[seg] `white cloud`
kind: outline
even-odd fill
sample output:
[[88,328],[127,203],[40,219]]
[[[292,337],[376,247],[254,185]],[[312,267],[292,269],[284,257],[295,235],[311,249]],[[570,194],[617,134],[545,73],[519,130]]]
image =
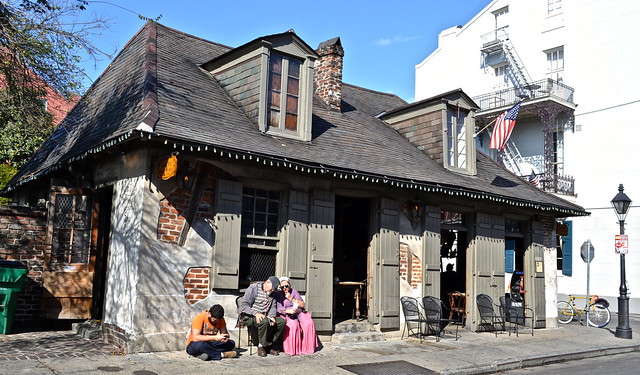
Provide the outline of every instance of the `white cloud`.
[[379,38],[375,43],[377,45],[383,47],[393,44],[410,42],[414,40],[418,39],[418,37],[412,36],[396,36],[392,38],[386,37]]

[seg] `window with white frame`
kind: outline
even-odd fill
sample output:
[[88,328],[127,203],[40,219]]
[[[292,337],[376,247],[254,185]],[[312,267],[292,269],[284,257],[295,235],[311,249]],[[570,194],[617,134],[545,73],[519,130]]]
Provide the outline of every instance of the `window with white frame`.
[[508,20],[507,22],[509,10],[508,7],[504,7],[494,12],[493,13],[495,17],[495,28],[498,29],[503,27],[508,26]]
[[559,47],[551,50],[546,51],[547,61],[547,76],[550,78],[559,82],[562,82],[564,67],[564,47]]
[[554,15],[562,12],[562,0],[547,0],[548,5],[547,6],[548,10],[548,15]]
[[505,65],[501,65],[494,68],[495,82],[497,87],[507,86],[508,82],[508,77],[509,65],[507,64],[503,64]]

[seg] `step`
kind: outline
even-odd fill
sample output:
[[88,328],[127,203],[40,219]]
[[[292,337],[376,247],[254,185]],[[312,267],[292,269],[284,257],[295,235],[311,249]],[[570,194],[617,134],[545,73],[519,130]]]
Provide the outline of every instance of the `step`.
[[102,332],[101,327],[99,322],[93,320],[89,320],[79,323],[72,323],[72,331],[76,334],[84,338],[89,339],[100,339],[102,336]]
[[361,321],[349,320],[341,323],[337,323],[334,328],[335,333],[353,333],[362,332],[375,331],[371,325],[366,321]]
[[331,340],[332,343],[351,343],[372,342],[376,342],[385,341],[385,337],[383,333],[375,331],[367,331],[369,332],[345,333],[337,333],[332,335]]

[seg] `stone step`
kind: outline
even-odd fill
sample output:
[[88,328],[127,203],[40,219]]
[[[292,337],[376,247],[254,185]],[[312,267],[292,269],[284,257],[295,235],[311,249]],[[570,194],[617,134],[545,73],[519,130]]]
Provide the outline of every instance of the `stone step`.
[[370,342],[374,342],[385,341],[385,337],[383,333],[375,331],[367,331],[369,332],[346,333],[337,333],[331,336],[331,343],[351,343]]
[[342,322],[335,325],[334,329],[336,333],[351,333],[362,332],[375,331],[369,323],[365,321],[360,322],[351,320],[350,321]]
[[72,331],[76,334],[84,338],[89,339],[100,339],[102,336],[101,327],[99,322],[92,320],[88,320],[80,323],[72,323]]

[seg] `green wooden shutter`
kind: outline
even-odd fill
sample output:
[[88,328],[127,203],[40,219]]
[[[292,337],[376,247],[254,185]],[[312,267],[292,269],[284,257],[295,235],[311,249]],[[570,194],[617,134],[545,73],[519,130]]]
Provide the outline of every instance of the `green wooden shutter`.
[[306,285],[308,246],[308,231],[309,211],[308,207],[309,203],[308,198],[308,194],[304,192],[290,191],[289,199],[288,220],[286,228],[286,252],[285,257],[285,275],[290,278],[293,287],[301,293],[306,292],[307,285]]
[[441,260],[440,255],[441,240],[440,225],[441,213],[439,208],[434,206],[426,206],[425,210],[423,240],[423,248],[422,261],[424,265],[424,273],[423,278],[424,286],[422,292],[423,296],[429,295],[439,297],[441,284],[440,277],[441,270],[440,265]]
[[333,290],[333,259],[335,208],[335,196],[332,192],[315,190],[312,194],[309,230],[308,260],[309,265],[307,275],[307,300],[305,306],[310,312],[318,331],[332,331]]
[[568,276],[572,276],[572,221],[567,221],[564,223],[568,228],[568,236],[561,236],[562,246],[562,274]]
[[380,205],[380,227],[378,245],[378,273],[379,279],[376,283],[377,298],[379,305],[380,318],[379,321],[381,329],[395,328],[399,328],[400,322],[400,298],[399,291],[400,287],[399,278],[399,217],[400,209],[398,201],[382,198]]
[[543,223],[539,221],[532,221],[531,240],[531,244],[525,252],[524,261],[524,277],[526,294],[525,295],[525,305],[534,311],[535,317],[535,327],[545,327],[546,323],[546,310],[544,262],[544,237],[545,233]]
[[213,251],[213,258],[210,284],[212,288],[221,289],[238,289],[238,284],[240,247],[241,225],[242,195],[242,183],[218,179],[215,194],[215,200],[216,211],[214,220],[215,240]]

